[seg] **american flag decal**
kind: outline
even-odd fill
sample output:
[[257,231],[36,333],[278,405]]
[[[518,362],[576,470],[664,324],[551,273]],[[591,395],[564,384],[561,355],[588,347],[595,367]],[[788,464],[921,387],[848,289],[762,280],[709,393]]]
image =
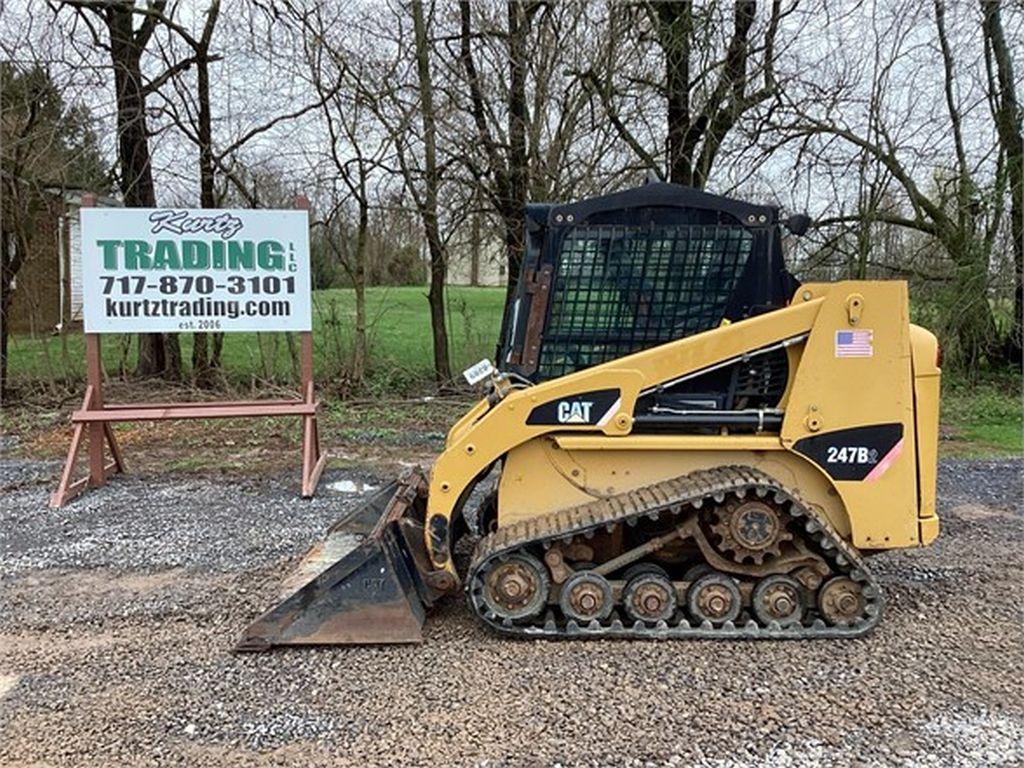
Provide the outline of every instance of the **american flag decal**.
[[873,357],[873,330],[864,330],[857,330],[837,331],[835,342],[835,358]]

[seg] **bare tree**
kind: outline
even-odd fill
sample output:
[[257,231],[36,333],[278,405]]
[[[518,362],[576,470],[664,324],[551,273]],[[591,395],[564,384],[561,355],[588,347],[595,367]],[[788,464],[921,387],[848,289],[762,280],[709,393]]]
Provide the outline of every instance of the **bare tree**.
[[[504,36],[507,46],[507,58],[509,73],[506,109],[508,139],[503,153],[492,133],[488,120],[482,83],[474,60],[471,4],[466,0],[460,2],[460,57],[471,99],[470,111],[477,130],[477,137],[484,154],[484,170],[474,169],[476,177],[487,176],[491,182],[489,190],[491,201],[503,223],[508,275],[506,303],[514,294],[524,250],[525,209],[529,185],[529,170],[527,150],[527,134],[528,120],[526,95],[527,63],[527,41],[534,15],[542,8],[541,2],[507,2],[507,31]],[[499,337],[505,337],[505,318]]]
[[[469,117],[469,130],[447,149],[469,171],[467,198],[490,208],[500,221],[505,248],[508,299],[514,295],[524,253],[525,205],[530,200],[553,200],[600,190],[607,178],[619,176],[616,132],[603,119],[594,120],[589,112],[590,92],[577,73],[608,53],[606,47],[618,41],[606,39],[606,27],[592,17],[593,12],[585,2],[554,3],[509,1],[500,3],[459,3],[458,34],[446,37],[456,50],[447,85],[453,90],[453,99]],[[584,45],[566,46],[568,39],[587,41]],[[460,137],[459,125],[450,134]]]
[[[375,176],[393,152],[393,140],[377,117],[379,92],[394,75],[393,61],[378,68],[370,41],[360,34],[361,30],[349,27],[342,36],[331,35],[333,24],[326,19],[322,7],[302,16],[307,31],[306,50],[313,84],[320,98],[327,135],[329,205],[322,222],[325,241],[352,284],[355,296],[355,322],[349,373],[356,386],[364,383],[368,354],[368,324],[366,298],[369,270],[370,216],[375,201],[371,197]],[[347,248],[347,229],[340,220],[348,214],[348,202],[355,207],[355,234],[353,247]],[[335,182],[341,180],[341,194]]]
[[[704,188],[727,136],[746,112],[779,94],[775,68],[779,53],[777,39],[780,23],[796,5],[784,10],[780,0],[772,1],[765,26],[759,30],[756,25],[757,5],[753,0],[738,0],[733,7],[730,36],[721,55],[714,42],[717,29],[726,27],[717,2],[698,7],[688,0],[680,2],[646,2],[636,6],[610,6],[610,15],[621,14],[630,20],[621,27],[636,30],[643,49],[652,37],[663,59],[663,74],[652,90],[647,75],[637,78],[645,92],[660,94],[665,103],[665,162],[648,141],[638,135],[620,110],[623,96],[616,84],[616,72],[606,67],[595,66],[582,75],[624,141],[648,169],[675,183]],[[644,62],[647,53],[641,49],[637,57]]]
[[[435,377],[439,385],[446,385],[452,378],[451,371],[444,298],[447,263],[446,247],[440,231],[438,211],[438,198],[440,179],[437,155],[437,118],[434,105],[434,93],[431,69],[431,48],[422,0],[412,0],[411,5],[414,33],[414,46],[419,92],[419,107],[422,131],[424,165],[422,191],[414,184],[408,185],[422,220],[430,257],[430,284],[428,297],[431,317]],[[408,180],[411,174],[405,152],[400,152],[402,166]]]
[[[350,197],[364,213],[369,213],[369,189],[360,190],[359,176],[377,168],[399,177],[421,225],[429,262],[428,302],[430,311],[435,380],[443,387],[452,381],[445,298],[449,238],[464,214],[448,215],[450,227],[441,221],[443,165],[438,148],[442,107],[438,105],[433,62],[432,17],[428,19],[422,2],[403,7],[388,6],[389,14],[374,13],[353,16],[353,31],[367,37],[367,47],[334,64],[340,65],[342,89],[332,108],[330,118],[335,128],[325,127],[338,156],[331,160],[342,184],[350,186]],[[356,101],[373,115],[372,138],[366,135],[369,123],[359,128],[349,123],[352,133],[348,136],[342,119],[337,108],[351,108]],[[330,44],[337,53],[343,49],[343,37]],[[313,39],[320,45],[318,38],[331,36],[314,32]],[[356,58],[369,66],[359,67],[354,64]],[[341,149],[338,138],[349,139]],[[411,38],[405,23],[412,21]],[[298,14],[306,13],[306,8],[298,6]],[[371,149],[373,141],[384,142]]]
[[[164,13],[167,0],[155,0],[145,6],[136,6],[135,0],[50,0],[58,11],[62,7],[74,8],[88,28],[94,45],[108,52],[113,73],[117,105],[118,156],[120,168],[119,181],[124,202],[127,207],[155,207],[156,199],[150,151],[146,106],[147,98],[160,88],[171,78],[194,63],[194,58],[180,59],[154,78],[144,78],[141,61],[159,25],[168,21]],[[161,375],[175,379],[181,376],[181,355],[178,337],[174,334],[151,333],[139,335],[138,375]],[[106,28],[106,42],[94,24],[98,19]]]
[[[874,49],[888,56],[886,65],[870,73],[853,59],[863,54],[862,50],[851,51],[849,60],[837,63],[835,82],[821,82],[822,72],[808,73],[803,89],[782,95],[783,108],[775,116],[778,141],[771,144],[771,152],[792,141],[801,147],[801,157],[838,162],[844,144],[883,167],[908,204],[906,213],[894,206],[872,212],[873,220],[916,230],[941,245],[951,264],[942,318],[950,340],[956,340],[955,356],[967,371],[977,372],[985,359],[992,359],[997,332],[989,299],[991,257],[1002,220],[1005,180],[1000,157],[993,162],[991,144],[978,146],[980,133],[968,134],[964,125],[975,118],[975,102],[963,95],[957,82],[965,62],[957,62],[948,27],[946,8],[942,0],[935,0],[930,18],[923,17],[920,6],[878,9],[875,24],[880,30]],[[924,33],[926,23],[930,28],[940,78],[932,83],[937,99],[928,105],[934,112],[926,117],[915,109],[923,94],[910,93],[891,76],[895,70],[905,73],[911,55],[920,55],[916,35]],[[866,118],[859,121],[859,77],[885,78],[884,98],[872,98]],[[821,225],[862,217],[860,211],[849,215],[828,217]],[[896,108],[893,103],[902,97],[911,108]],[[921,181],[926,169],[932,176],[928,183]]]
[[[254,123],[228,137],[215,137],[213,127],[215,98],[211,91],[211,65],[223,60],[223,56],[212,52],[213,40],[221,15],[221,0],[211,0],[202,16],[203,24],[198,35],[155,8],[149,11],[169,32],[168,40],[161,43],[159,52],[164,65],[175,73],[170,82],[174,88],[157,91],[155,95],[161,99],[160,116],[169,118],[173,126],[198,149],[199,204],[205,209],[221,206],[223,195],[217,193],[217,178],[223,178],[250,207],[257,207],[257,193],[235,159],[248,145],[281,125],[309,114],[321,106],[333,91],[314,96],[292,109],[282,110],[275,105],[264,104],[262,113]],[[201,385],[211,385],[220,377],[224,333],[194,333],[193,337],[192,370],[195,381]],[[281,36],[290,33],[288,17],[264,10],[258,3],[251,2],[235,7],[235,18],[241,15],[249,17],[248,32],[255,42],[263,33],[261,27],[274,30],[273,35]],[[247,59],[252,68],[263,64],[250,55]],[[174,44],[175,39],[183,42],[187,51],[181,52]],[[174,66],[179,61],[190,61],[193,65],[185,68]],[[267,40],[267,49],[273,49],[273,40]],[[268,60],[265,65],[277,68],[277,64]]]
[[1006,164],[1005,169],[1010,190],[1011,206],[1011,235],[1015,272],[1012,328],[1007,341],[1007,359],[1019,368],[1022,361],[1022,352],[1024,308],[1024,132],[1022,128],[1022,109],[1016,93],[1017,82],[1014,75],[1013,61],[1003,28],[1000,5],[996,0],[982,0],[983,29],[989,98],[999,140]]
[[[137,147],[145,137],[182,135],[198,148],[198,172],[175,159],[157,170],[161,186],[198,180],[201,204],[260,204],[265,195],[303,185],[315,195],[322,243],[357,291],[352,370],[362,377],[368,352],[365,286],[388,276],[387,253],[398,253],[403,280],[428,265],[435,374],[440,383],[451,379],[445,293],[450,257],[467,240],[469,282],[480,280],[482,240],[499,245],[512,292],[522,265],[526,201],[567,199],[606,191],[622,179],[638,180],[649,170],[678,183],[724,187],[740,196],[804,202],[824,213],[800,254],[808,273],[839,277],[905,276],[928,288],[950,356],[967,366],[1020,354],[1021,274],[1021,110],[1013,73],[1018,8],[988,0],[973,5],[902,2],[796,7],[795,0],[607,3],[488,0],[450,4],[237,0],[231,6],[210,0],[196,8],[125,0],[49,0],[56,7],[68,6],[115,66],[122,184],[135,200],[153,198],[151,159]],[[1006,286],[1012,283],[1015,309],[1009,352],[1004,354],[1000,323]],[[193,369],[216,368],[217,340],[211,354],[202,337],[194,343]],[[399,231],[402,245],[383,243],[384,232]],[[410,256],[409,242],[423,243],[420,258]],[[235,46],[221,51],[227,29]]]
[[[185,133],[193,138],[199,150],[200,208],[217,208],[218,203],[215,187],[216,167],[213,148],[212,119],[210,92],[210,63],[218,58],[211,56],[212,37],[220,14],[220,0],[212,0],[206,10],[204,24],[199,37],[195,37],[184,27],[175,23],[161,13],[158,19],[181,38],[190,47],[196,75],[196,97],[197,107],[191,131]],[[220,357],[223,345],[223,333],[194,333],[191,364],[193,380],[200,386],[208,386],[214,383],[220,364]],[[207,340],[211,335],[213,339],[212,354]],[[175,77],[176,87],[180,79]],[[173,66],[173,62],[169,61],[168,66]]]

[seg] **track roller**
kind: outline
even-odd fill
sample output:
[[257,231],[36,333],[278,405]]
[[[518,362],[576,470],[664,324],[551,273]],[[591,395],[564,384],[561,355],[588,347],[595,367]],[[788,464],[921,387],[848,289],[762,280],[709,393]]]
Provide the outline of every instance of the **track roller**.
[[687,594],[687,603],[691,616],[699,623],[707,622],[713,625],[719,625],[735,620],[739,615],[742,605],[741,593],[735,581],[724,574],[716,572],[702,577],[691,586]]
[[517,552],[495,562],[485,575],[482,593],[482,598],[489,611],[500,619],[518,621],[536,617],[546,605],[550,584],[547,568],[538,560],[526,552]]
[[782,627],[800,623],[804,615],[803,588],[797,580],[787,575],[771,575],[761,580],[754,589],[751,598],[751,605],[754,615],[763,625],[768,626],[775,622]]
[[639,573],[628,581],[623,593],[623,608],[627,616],[633,621],[639,621],[652,624],[662,621],[666,622],[672,618],[677,608],[677,599],[674,585],[665,575],[649,571]]
[[604,577],[589,571],[578,571],[565,582],[560,593],[559,605],[564,615],[569,619],[581,624],[589,623],[594,620],[602,620],[610,614],[614,604],[612,588]]

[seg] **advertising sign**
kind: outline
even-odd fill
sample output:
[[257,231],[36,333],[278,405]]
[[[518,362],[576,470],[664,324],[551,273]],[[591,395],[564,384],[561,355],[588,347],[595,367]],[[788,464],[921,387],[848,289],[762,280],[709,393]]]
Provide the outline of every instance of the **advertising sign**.
[[88,333],[227,331],[311,331],[311,294],[307,212],[303,210],[260,210],[83,208],[81,212],[84,331]]

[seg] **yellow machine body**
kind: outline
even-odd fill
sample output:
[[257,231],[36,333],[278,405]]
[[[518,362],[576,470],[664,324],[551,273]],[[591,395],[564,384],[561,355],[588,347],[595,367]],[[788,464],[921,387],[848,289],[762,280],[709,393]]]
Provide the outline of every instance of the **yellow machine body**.
[[[455,574],[447,544],[452,518],[469,489],[499,458],[503,460],[497,498],[498,528],[699,470],[736,464],[755,467],[798,491],[803,502],[824,516],[850,544],[865,551],[926,545],[938,536],[935,497],[940,372],[934,335],[909,323],[907,284],[897,281],[846,281],[802,286],[787,307],[652,348],[531,387],[511,391],[497,403],[481,401],[452,428],[430,475],[425,534],[426,548],[434,567]],[[774,344],[787,344],[790,375],[780,407],[785,413],[778,433],[736,434],[633,434],[634,406],[641,393]],[[885,424],[899,438],[892,447],[873,461],[872,471],[862,479],[840,479],[828,458],[841,465],[864,448],[856,444],[827,446],[833,455],[815,458],[799,448],[814,438],[859,434],[853,430]],[[535,424],[529,418],[539,406],[606,389],[619,391],[615,407],[600,424]],[[847,355],[838,334],[851,331],[867,332],[868,347]]]

